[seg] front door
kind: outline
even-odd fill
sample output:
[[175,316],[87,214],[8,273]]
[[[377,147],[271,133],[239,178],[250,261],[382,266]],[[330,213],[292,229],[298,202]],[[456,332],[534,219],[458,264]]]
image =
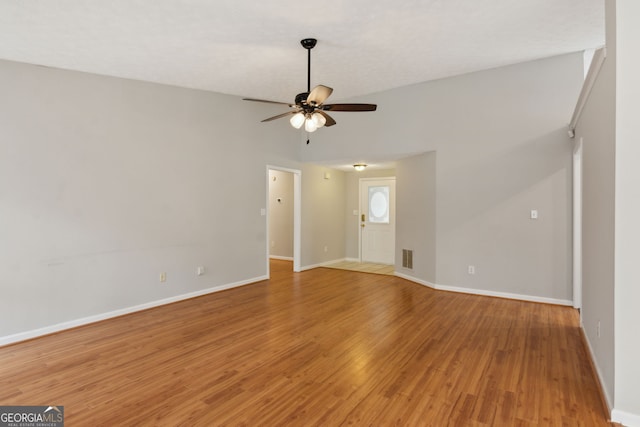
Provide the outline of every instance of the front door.
[[388,264],[394,264],[395,252],[395,177],[390,178],[364,178],[360,180],[360,237],[361,261]]

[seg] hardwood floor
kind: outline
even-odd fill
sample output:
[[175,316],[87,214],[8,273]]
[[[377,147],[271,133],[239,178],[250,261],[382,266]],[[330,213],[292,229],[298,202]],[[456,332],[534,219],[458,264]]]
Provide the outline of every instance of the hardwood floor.
[[272,261],[271,280],[196,298],[0,348],[0,405],[63,405],[68,426],[129,426],[156,425],[339,426],[343,425],[466,426],[609,425],[582,340],[575,311],[571,308],[436,291],[395,277],[321,268],[292,274],[290,261]]
[[335,268],[345,270],[364,272],[368,273],[379,274],[394,275],[395,268],[394,265],[381,264],[364,262],[346,261],[342,261],[331,264],[323,266],[329,268]]

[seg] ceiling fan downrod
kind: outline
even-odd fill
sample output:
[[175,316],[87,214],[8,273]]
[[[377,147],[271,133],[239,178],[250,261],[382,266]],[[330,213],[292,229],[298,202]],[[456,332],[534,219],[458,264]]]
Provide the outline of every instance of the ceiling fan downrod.
[[311,91],[310,85],[310,81],[311,55],[311,49],[312,49],[316,46],[317,40],[318,39],[311,38],[307,38],[302,40],[301,39],[301,44],[308,52],[308,57],[307,88],[307,92]]

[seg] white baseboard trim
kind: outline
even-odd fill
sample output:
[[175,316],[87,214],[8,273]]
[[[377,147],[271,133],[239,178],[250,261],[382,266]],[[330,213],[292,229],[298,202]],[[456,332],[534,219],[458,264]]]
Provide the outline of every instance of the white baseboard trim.
[[510,293],[486,290],[442,285],[436,285],[436,289],[446,291],[470,294],[485,296],[497,297],[501,298],[533,302],[567,306],[573,306],[573,301],[569,300],[556,299],[552,298]]
[[346,258],[341,258],[339,259],[331,260],[316,264],[304,266],[301,266],[300,271],[304,271],[316,268],[323,267],[327,266],[328,265],[340,262],[343,262],[347,260]]
[[406,274],[400,273],[396,271],[394,274],[396,276],[428,287],[432,289],[437,289],[436,285],[424,280],[416,278],[412,276]]
[[293,257],[287,257],[274,255],[270,255],[269,258],[271,259],[280,260],[289,261],[293,261]]
[[587,335],[581,320],[581,327],[583,336],[586,343],[588,352],[596,372],[601,390],[606,402],[607,410],[610,414],[611,421],[614,422],[619,423],[627,427],[640,427],[640,415],[627,412],[613,408],[612,400],[605,387],[602,373],[598,364],[590,341]]
[[622,411],[615,409],[611,413],[611,421],[616,422],[622,424],[627,427],[640,427],[640,415],[630,413]]
[[509,293],[479,289],[467,288],[443,285],[435,284],[401,273],[396,272],[395,275],[410,281],[427,286],[433,289],[445,291],[469,294],[496,297],[517,300],[550,304],[568,306],[573,306],[573,301],[543,297]]
[[221,285],[206,289],[175,296],[138,305],[108,312],[68,321],[45,327],[1,337],[0,338],[0,346],[11,344],[27,340],[73,328],[128,314],[196,297],[229,289],[246,285],[269,279],[266,275],[232,283]]
[[348,257],[344,259],[344,261],[349,262],[360,262],[360,259],[358,258],[350,258]]
[[[602,373],[595,357],[595,354],[591,345],[591,343],[585,330],[581,319],[580,325],[581,331],[585,341],[587,345],[587,349],[590,358],[595,369],[601,391],[605,399],[607,407],[607,411],[613,416],[611,409],[613,407],[612,400],[604,386],[605,383],[603,377]],[[627,425],[626,423],[623,425]]]

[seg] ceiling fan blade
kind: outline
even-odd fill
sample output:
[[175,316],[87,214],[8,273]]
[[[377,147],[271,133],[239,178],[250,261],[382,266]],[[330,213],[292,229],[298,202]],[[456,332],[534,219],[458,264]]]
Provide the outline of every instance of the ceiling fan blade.
[[286,105],[290,107],[293,107],[294,105],[289,103],[281,102],[267,100],[248,98],[243,98],[243,100],[255,102],[269,103],[274,104],[282,105]]
[[375,111],[378,105],[374,104],[369,104],[352,103],[348,104],[333,104],[323,105],[321,108],[326,111],[341,111],[346,112],[351,111],[355,112],[364,111]]
[[309,94],[307,98],[307,104],[312,105],[320,105],[330,96],[333,91],[333,89],[329,87],[321,85],[317,85],[319,86],[314,87],[312,91]]
[[332,126],[336,124],[336,121],[330,116],[326,113],[322,111],[318,110],[317,112],[316,110],[316,114],[321,114],[326,120],[326,122],[324,126],[327,127]]
[[274,120],[291,115],[295,114],[299,111],[291,111],[284,113],[268,118],[261,121],[262,122],[266,122]]

